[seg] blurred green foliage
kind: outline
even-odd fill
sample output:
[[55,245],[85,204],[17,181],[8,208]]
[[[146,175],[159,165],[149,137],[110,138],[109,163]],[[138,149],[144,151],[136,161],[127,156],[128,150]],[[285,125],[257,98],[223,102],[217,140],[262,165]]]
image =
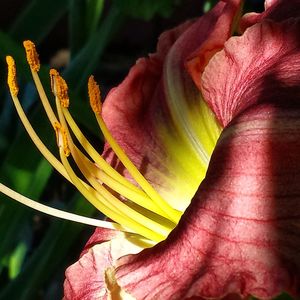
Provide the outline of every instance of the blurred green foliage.
[[116,0],[117,5],[122,11],[130,16],[146,20],[150,20],[152,18],[157,14],[164,17],[169,17],[174,9],[174,5],[178,5],[180,2],[180,0],[155,0],[151,1],[143,0],[130,0],[124,1],[120,0]]
[[[99,66],[104,66],[103,56],[126,22],[134,18],[142,22],[161,17],[172,17],[174,11],[184,6],[184,1],[176,0],[116,0],[112,1],[98,0],[71,0],[67,1],[55,0],[33,0],[25,2],[23,9],[15,17],[7,30],[0,29],[0,58],[3,66],[4,59],[7,54],[13,55],[17,63],[18,77],[21,89],[20,96],[23,106],[39,135],[53,153],[56,153],[55,138],[52,128],[45,120],[45,116],[37,100],[37,95],[32,83],[21,42],[26,38],[35,41],[38,47],[43,45],[59,23],[67,19],[67,46],[70,52],[70,61],[63,69],[63,74],[69,85],[72,102],[71,110],[79,123],[83,125],[88,134],[95,139],[101,150],[101,137],[94,138],[98,135],[97,127],[91,119],[89,108],[84,99],[87,77],[92,73],[99,72]],[[75,261],[93,228],[43,216],[19,205],[0,194],[0,300],[61,299],[63,276],[66,267]],[[5,70],[1,73],[0,92],[2,99],[0,106],[0,153],[2,158],[0,164],[0,180],[17,191],[34,199],[45,199],[47,204],[86,216],[95,215],[95,210],[71,187],[60,180],[49,164],[44,160],[32,144],[17,118],[5,85]],[[43,66],[40,73],[45,88],[49,92],[48,66]],[[215,1],[203,1],[202,6],[209,10]]]

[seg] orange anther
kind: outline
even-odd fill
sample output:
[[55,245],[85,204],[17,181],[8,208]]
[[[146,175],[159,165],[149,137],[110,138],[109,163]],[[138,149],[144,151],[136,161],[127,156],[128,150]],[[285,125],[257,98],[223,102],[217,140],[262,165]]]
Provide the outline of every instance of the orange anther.
[[26,53],[27,61],[32,71],[38,72],[40,68],[40,63],[38,54],[36,50],[35,44],[31,41],[29,40],[27,40],[23,42],[23,43]]
[[91,107],[94,112],[94,113],[101,114],[102,105],[101,100],[101,95],[99,86],[94,79],[94,76],[90,76],[88,82],[88,93]]
[[62,147],[65,155],[67,158],[70,154],[70,150],[68,144],[68,139],[66,131],[62,125],[58,122],[55,122],[53,125],[56,135],[57,143],[58,147]]
[[57,98],[58,98],[60,102],[63,107],[67,108],[69,107],[69,103],[68,88],[66,81],[59,75],[59,72],[54,69],[51,69],[50,71],[51,85],[52,91]]
[[16,72],[16,67],[14,59],[10,56],[6,56],[6,60],[8,68],[8,72],[7,81],[10,91],[13,96],[17,96],[19,91],[19,88],[17,83]]

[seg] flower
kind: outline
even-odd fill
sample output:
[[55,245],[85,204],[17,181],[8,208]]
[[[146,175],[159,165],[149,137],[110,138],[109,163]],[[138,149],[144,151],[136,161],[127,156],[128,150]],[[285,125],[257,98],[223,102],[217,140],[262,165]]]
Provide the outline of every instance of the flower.
[[[38,138],[22,110],[17,95],[16,71],[13,59],[8,57],[9,72],[8,81],[12,97],[22,121],[31,137],[45,157],[92,203],[115,222],[84,219],[44,207],[0,185],[0,190],[19,201],[45,212],[99,226],[88,242],[79,260],[66,271],[65,299],[199,299],[246,298],[251,295],[264,299],[270,299],[285,290],[297,298],[300,293],[299,235],[299,198],[300,156],[299,151],[300,125],[299,120],[300,108],[296,101],[300,98],[300,21],[299,16],[300,0],[293,0],[288,3],[281,0],[265,1],[265,13],[244,15],[239,23],[241,0],[225,0],[219,2],[212,11],[197,20],[187,22],[161,36],[156,54],[138,61],[122,84],[109,94],[102,107],[99,87],[91,76],[89,83],[91,106],[107,142],[102,158],[82,134],[68,111],[69,101],[66,83],[56,70],[50,71],[52,89],[56,99],[58,118],[51,108],[38,78],[39,60],[34,46],[30,41],[24,42],[28,61],[43,104],[56,133],[61,162],[57,161]],[[70,154],[87,180],[82,182],[71,167],[67,158]],[[73,134],[84,147],[85,154],[78,148],[73,140]],[[230,36],[238,25],[243,35]]]
[[[225,1],[218,4],[213,11],[193,23],[166,33],[161,37],[156,56],[138,61],[122,84],[109,94],[103,109],[103,118],[120,144],[139,167],[143,170],[143,157],[150,165],[150,172],[145,175],[159,189],[160,178],[154,170],[165,167],[161,162],[154,165],[160,157],[153,145],[158,140],[172,154],[172,148],[167,146],[155,135],[166,111],[171,113],[184,136],[192,137],[186,129],[193,130],[193,121],[187,125],[184,107],[195,104],[188,93],[181,97],[183,91],[195,91],[188,80],[188,73],[224,129],[215,148],[205,177],[179,223],[165,241],[135,254],[139,249],[129,249],[119,236],[112,235],[103,239],[103,232],[96,231],[78,261],[66,271],[65,299],[119,299],[219,299],[226,297],[246,298],[251,295],[264,299],[270,299],[285,291],[296,297],[300,295],[299,226],[299,174],[300,160],[299,147],[300,133],[299,129],[300,63],[300,33],[299,2],[265,1],[266,12],[259,14],[247,14],[240,21],[241,36],[230,37],[229,33],[237,10],[233,10],[233,2]],[[153,71],[158,56],[162,60],[158,74]],[[104,153],[114,165],[114,160],[108,148]],[[160,52],[167,39],[174,41]],[[139,150],[141,139],[148,148]],[[188,42],[193,42],[199,46],[189,48]],[[203,120],[198,116],[191,120]],[[228,33],[217,34],[223,30]],[[172,103],[168,97],[174,97]]]

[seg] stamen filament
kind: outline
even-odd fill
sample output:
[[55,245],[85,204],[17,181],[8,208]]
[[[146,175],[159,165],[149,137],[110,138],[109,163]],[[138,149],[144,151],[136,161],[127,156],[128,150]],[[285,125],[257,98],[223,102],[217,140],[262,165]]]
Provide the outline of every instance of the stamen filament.
[[54,208],[48,206],[40,203],[22,195],[4,185],[0,182],[0,191],[4,194],[18,202],[23,204],[35,210],[58,218],[72,221],[93,226],[101,227],[109,229],[118,230],[126,232],[134,232],[131,230],[123,227],[117,223],[99,220],[98,219],[90,218],[71,213],[67,212]]
[[181,216],[181,212],[177,211],[166,202],[154,189],[139,171],[127,156],[122,149],[111,135],[102,118],[100,115],[95,114],[97,121],[102,132],[105,138],[115,153],[128,171],[131,175],[146,193],[152,199],[155,204],[165,212],[166,217],[170,218],[174,222],[178,223]]
[[[101,115],[102,107],[100,89],[93,77],[90,77],[88,86],[90,102],[100,128],[106,140],[125,167],[139,186],[136,186],[110,166],[88,141],[75,122],[68,110],[69,103],[68,88],[66,83],[56,70],[50,70],[51,85],[56,101],[57,114],[53,111],[38,74],[40,64],[34,43],[30,41],[24,41],[27,59],[39,96],[48,118],[55,129],[61,162],[55,157],[43,143],[34,130],[23,109],[17,96],[19,90],[16,78],[16,69],[13,57],[7,56],[8,72],[8,83],[13,101],[20,119],[33,142],[50,164],[75,186],[82,195],[94,206],[114,222],[109,222],[88,218],[49,207],[19,194],[0,183],[0,192],[34,209],[57,217],[91,225],[138,234],[153,241],[159,242],[165,239],[180,218],[181,212],[174,209],[160,196],[134,165],[110,133]],[[72,168],[67,157],[71,154],[76,164],[87,181],[80,179]],[[86,152],[85,155],[73,142],[71,133],[73,133]],[[107,187],[118,193],[129,201],[123,202],[110,192]]]
[[[133,201],[140,205],[157,213],[169,219],[169,217],[149,196],[140,189],[131,183],[121,175],[106,162],[98,153],[94,148],[87,140],[75,122],[70,113],[66,108],[62,107],[62,111],[67,122],[75,136],[79,142],[84,148],[91,157],[102,170],[116,181],[120,183],[118,187],[122,187],[122,184],[131,194],[134,199]],[[144,200],[139,202],[141,196]],[[117,191],[114,185],[112,188]]]
[[107,174],[123,185],[133,190],[133,191],[142,195],[146,195],[143,191],[134,185],[125,178],[114,169],[110,166],[89,142],[79,128],[68,110],[64,108],[62,108],[63,113],[66,120],[70,128],[77,139],[82,146],[94,161],[99,167],[101,169]]
[[101,99],[100,90],[98,85],[95,81],[93,76],[90,76],[88,83],[88,88],[90,100],[91,107],[93,110],[100,128],[106,140],[125,167],[131,175],[139,185],[144,191],[152,200],[165,214],[168,218],[177,223],[181,216],[181,212],[177,211],[166,202],[155,190],[135,166],[128,157],[123,150],[112,136],[109,131],[101,115]]
[[29,121],[22,107],[18,98],[18,97],[14,96],[11,94],[13,102],[15,106],[16,110],[23,125],[31,139],[37,148],[48,162],[63,176],[71,183],[74,184],[71,180],[62,163],[54,156],[40,139]]
[[54,156],[40,139],[33,128],[26,115],[23,109],[17,96],[14,96],[11,92],[11,96],[17,112],[22,123],[28,134],[35,145],[41,153],[57,171],[69,181],[70,181],[70,179],[68,175],[60,161]]
[[153,230],[153,231],[161,233],[163,235],[168,235],[173,228],[167,227],[163,224],[156,222],[142,214],[131,208],[114,196],[103,186],[92,176],[90,175],[89,171],[82,161],[78,158],[76,153],[74,153],[74,158],[76,163],[81,171],[85,177],[94,188],[99,194],[109,201],[118,213],[128,216],[132,219],[141,224],[147,224],[148,228]]
[[[100,194],[97,190],[82,184],[81,181],[74,172],[67,159],[67,153],[69,153],[66,149],[70,150],[79,168],[84,173],[83,167],[84,168],[76,158],[74,148],[74,144],[70,135],[64,115],[63,115],[61,103],[56,94],[55,96],[56,104],[59,120],[61,124],[57,129],[57,134],[63,137],[58,136],[58,140],[63,142],[58,144],[60,156],[62,162],[72,181],[80,192],[83,194],[88,201],[107,216],[113,220],[121,224],[124,224],[130,228],[135,229],[136,232],[148,238],[163,239],[170,231],[165,229],[162,235],[156,232],[163,230],[158,230],[160,226],[151,220],[147,220],[151,228],[154,224],[156,229],[152,230],[143,226],[147,218],[138,214],[135,210],[130,211],[128,207],[113,196],[103,187],[99,184]],[[54,90],[58,89],[56,85],[61,83],[55,80],[60,76],[58,74],[54,79]],[[92,186],[96,183],[92,181]]]
[[53,111],[46,94],[39,77],[37,72],[38,72],[40,68],[40,64],[37,51],[36,50],[34,43],[28,40],[23,42],[24,47],[26,52],[26,57],[31,70],[32,76],[38,92],[40,98],[47,115],[52,125],[56,122],[58,122],[58,121]]
[[60,147],[59,149],[61,160],[72,181],[81,194],[94,206],[108,217],[116,222],[134,230],[136,233],[140,234],[145,237],[157,241],[161,241],[166,237],[162,235],[155,232],[132,220],[117,213],[113,210],[109,208],[101,202],[95,196],[95,192],[93,193],[82,184],[80,180],[74,172],[69,164],[67,159],[64,153],[64,150]]
[[87,168],[92,176],[97,180],[98,180],[119,194],[142,207],[143,207],[160,215],[161,211],[153,203],[146,194],[144,195],[137,193],[125,186],[120,183],[113,178],[108,175],[97,167],[75,146],[75,150],[80,159],[84,161],[83,164],[88,165]]
[[14,60],[11,56],[7,56],[8,72],[8,77],[9,87],[12,99],[17,112],[22,123],[29,136],[35,145],[41,153],[58,172],[62,175],[68,180],[70,180],[63,166],[57,159],[49,150],[45,145],[40,139],[33,128],[26,115],[17,96],[16,89],[14,86],[16,81],[16,69]]
[[[94,188],[97,194],[99,193],[101,197],[100,199],[97,197],[101,203],[107,206],[110,210],[115,212],[120,215],[142,225],[143,224],[147,224],[147,228],[148,228],[154,232],[157,232],[165,236],[169,234],[171,228],[166,228],[164,225],[157,223],[134,210],[129,207],[114,196],[109,192],[92,176],[90,174],[83,162],[77,154],[75,150],[74,144],[71,137],[68,129],[67,124],[62,111],[61,101],[56,96],[56,103],[59,119],[63,127],[60,129],[60,133],[63,137],[62,136],[63,143],[62,147],[64,150],[65,156],[66,154],[65,148],[69,148],[75,161],[80,170],[85,177]],[[105,199],[107,201],[102,201]]]
[[49,120],[53,126],[55,122],[58,122],[56,115],[55,115],[47,97],[44,89],[41,82],[37,72],[31,70],[33,79],[38,92],[39,96],[44,108]]

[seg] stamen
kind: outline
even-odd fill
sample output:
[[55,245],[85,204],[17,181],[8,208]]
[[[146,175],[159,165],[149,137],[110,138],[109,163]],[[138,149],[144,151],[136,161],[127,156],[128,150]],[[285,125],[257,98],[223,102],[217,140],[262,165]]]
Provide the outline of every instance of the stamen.
[[[139,171],[127,156],[123,150],[118,144],[116,140],[111,135],[104,121],[101,116],[101,113],[97,113],[97,111],[92,108],[95,113],[96,118],[100,128],[105,138],[117,156],[131,175],[145,192],[160,209],[164,212],[163,216],[177,223],[181,216],[181,212],[177,211],[166,202],[155,190]],[[98,85],[94,83],[94,79],[90,77],[91,78],[91,82],[90,86],[94,89],[99,89]],[[90,99],[90,103],[94,104],[100,101],[99,97],[98,98]],[[98,93],[92,92],[94,93],[89,93],[89,96],[93,97]]]
[[27,60],[30,66],[31,71],[33,79],[37,89],[39,96],[44,108],[47,115],[52,125],[56,122],[58,121],[53,111],[41,82],[37,72],[38,72],[40,64],[38,59],[38,55],[34,44],[30,41],[25,41],[23,42],[26,52]]
[[80,130],[72,117],[70,113],[67,109],[62,108],[63,113],[66,120],[72,131],[77,139],[84,148],[85,150],[96,163],[98,172],[103,172],[102,176],[98,174],[99,179],[105,181],[103,182],[120,194],[131,200],[136,203],[154,212],[166,217],[163,210],[155,204],[147,194],[139,188],[131,183],[114,169],[105,161],[88,141]]
[[40,69],[40,63],[37,51],[36,50],[35,44],[31,41],[29,40],[27,40],[23,42],[24,47],[26,51],[26,55],[28,63],[32,71],[38,72]]
[[55,69],[51,68],[49,72],[51,84],[51,90],[54,95],[55,95],[55,77],[58,76],[59,76],[59,72]]
[[6,60],[8,67],[8,72],[7,81],[10,91],[10,92],[12,95],[13,96],[17,96],[19,91],[19,88],[17,83],[16,68],[15,62],[13,58],[14,57],[8,56],[7,55]]
[[69,107],[69,103],[68,88],[66,81],[62,78],[56,70],[52,69],[51,68],[50,73],[51,83],[52,91],[54,94],[59,100],[62,106],[63,107],[67,108]]
[[[99,125],[107,141],[125,167],[136,181],[140,187],[134,185],[110,166],[87,140],[73,119],[68,110],[69,102],[68,87],[65,81],[55,69],[50,70],[51,87],[56,99],[57,117],[50,104],[38,75],[40,64],[37,51],[33,42],[24,40],[27,60],[43,106],[55,131],[61,162],[56,159],[39,138],[27,118],[17,97],[18,91],[16,76],[16,67],[13,58],[9,56],[6,58],[8,66],[8,83],[13,101],[22,122],[31,138],[38,148],[50,163],[77,188],[84,197],[109,218],[122,225],[96,220],[87,218],[82,223],[99,224],[105,228],[114,228],[119,230],[133,232],[153,241],[162,241],[176,225],[172,221],[178,222],[181,213],[172,208],[153,188],[134,165],[111,135],[101,116],[102,105],[100,89],[93,76],[89,77],[88,90],[91,106],[96,116]],[[79,218],[85,218],[57,210],[38,203],[19,194],[0,183],[0,191],[20,202],[33,208],[52,215],[80,222]],[[89,156],[95,161],[96,165],[74,145],[68,125]],[[70,154],[87,181],[86,183],[76,175],[67,158]],[[123,203],[108,190],[107,186],[132,202]]]
[[35,145],[42,154],[56,170],[68,180],[70,181],[69,177],[60,161],[59,162],[55,156],[54,156],[40,139],[37,134],[34,130],[25,113],[20,103],[19,99],[15,96],[12,95],[13,102],[14,104],[20,119],[23,125],[31,139]]
[[94,76],[90,76],[88,82],[88,93],[90,101],[90,104],[92,109],[96,114],[100,114],[102,109],[101,96],[100,90],[99,86],[94,79]]
[[[164,236],[168,235],[171,229],[148,218],[127,206],[127,205],[114,196],[92,176],[83,161],[81,160],[76,151],[65,120],[63,115],[60,101],[56,97],[56,102],[58,114],[61,123],[65,130],[65,134],[68,138],[70,142],[69,144],[71,153],[77,165],[82,173],[94,189],[95,195],[99,194],[100,198],[96,196],[96,197],[101,204],[107,206],[111,213],[114,212],[118,215],[135,223],[140,225],[147,224],[147,228]],[[70,176],[69,172],[73,173],[72,169],[69,169],[69,167],[67,160],[61,160]]]
[[70,150],[69,148],[67,134],[65,129],[59,122],[55,122],[53,126],[55,130],[56,134],[57,142],[58,147],[63,149],[65,155],[67,158],[70,154]]
[[33,128],[27,117],[25,113],[15,92],[14,84],[13,82],[16,77],[16,71],[14,59],[10,56],[7,57],[8,71],[8,82],[11,93],[12,99],[15,106],[16,110],[23,125],[28,134],[35,145],[42,154],[56,170],[68,180],[70,181],[69,177],[60,161],[54,156],[40,139]]
[[59,149],[61,160],[72,181],[77,188],[84,197],[94,206],[100,211],[104,213],[108,217],[116,222],[132,229],[137,233],[142,235],[147,238],[156,241],[161,241],[165,239],[165,236],[153,231],[131,219],[123,215],[118,214],[114,209],[109,208],[109,202],[105,200],[105,198],[101,201],[96,197],[97,193],[96,191],[83,185],[72,169],[61,147]]
[[[140,205],[158,214],[164,213],[160,209],[156,207],[148,196],[141,190],[132,184],[123,177],[108,164],[89,143],[85,138],[71,116],[69,112],[66,108],[62,107],[57,102],[57,109],[60,121],[66,129],[68,125],[64,122],[67,117],[67,121],[76,137],[81,136],[80,141],[84,147],[88,154],[90,154],[93,159],[96,156],[95,160],[103,170],[108,173],[106,174],[103,172],[90,161],[74,144],[71,140],[70,133],[69,136],[69,140],[77,153],[79,154],[80,158],[84,160],[83,164],[88,164],[89,174],[94,170],[94,174],[97,173],[100,180],[104,180],[104,183],[123,196]],[[81,142],[83,138],[84,142]]]
[[152,230],[166,236],[174,226],[170,228],[162,224],[158,223],[133,209],[129,207],[124,203],[114,196],[89,173],[89,171],[83,161],[81,161],[79,156],[77,155],[76,150],[73,154],[73,150],[71,150],[74,159],[77,165],[82,173],[94,189],[102,196],[109,201],[109,202],[119,214],[125,215],[130,218],[141,224],[147,224],[147,227]]
[[145,195],[145,193],[140,189],[127,180],[127,179],[120,174],[107,163],[103,158],[89,142],[81,131],[72,117],[70,113],[67,109],[63,109],[63,113],[66,120],[72,131],[79,142],[84,148],[88,155],[93,159],[100,169],[101,169],[107,174],[119,182],[123,185],[126,186],[131,189],[137,193]]
[[0,184],[0,192],[17,201],[37,211],[59,218],[76,222],[89,225],[106,228],[111,229],[115,229],[126,232],[133,232],[131,229],[127,229],[116,223],[86,217],[56,209],[40,203],[24,196],[9,188],[1,183]]
[[87,168],[90,174],[96,179],[127,199],[135,203],[141,207],[143,207],[159,215],[163,212],[157,208],[146,194],[138,193],[123,185],[119,182],[101,170],[96,166],[76,147],[75,150],[79,156],[81,160],[84,160],[83,164],[87,165]]

